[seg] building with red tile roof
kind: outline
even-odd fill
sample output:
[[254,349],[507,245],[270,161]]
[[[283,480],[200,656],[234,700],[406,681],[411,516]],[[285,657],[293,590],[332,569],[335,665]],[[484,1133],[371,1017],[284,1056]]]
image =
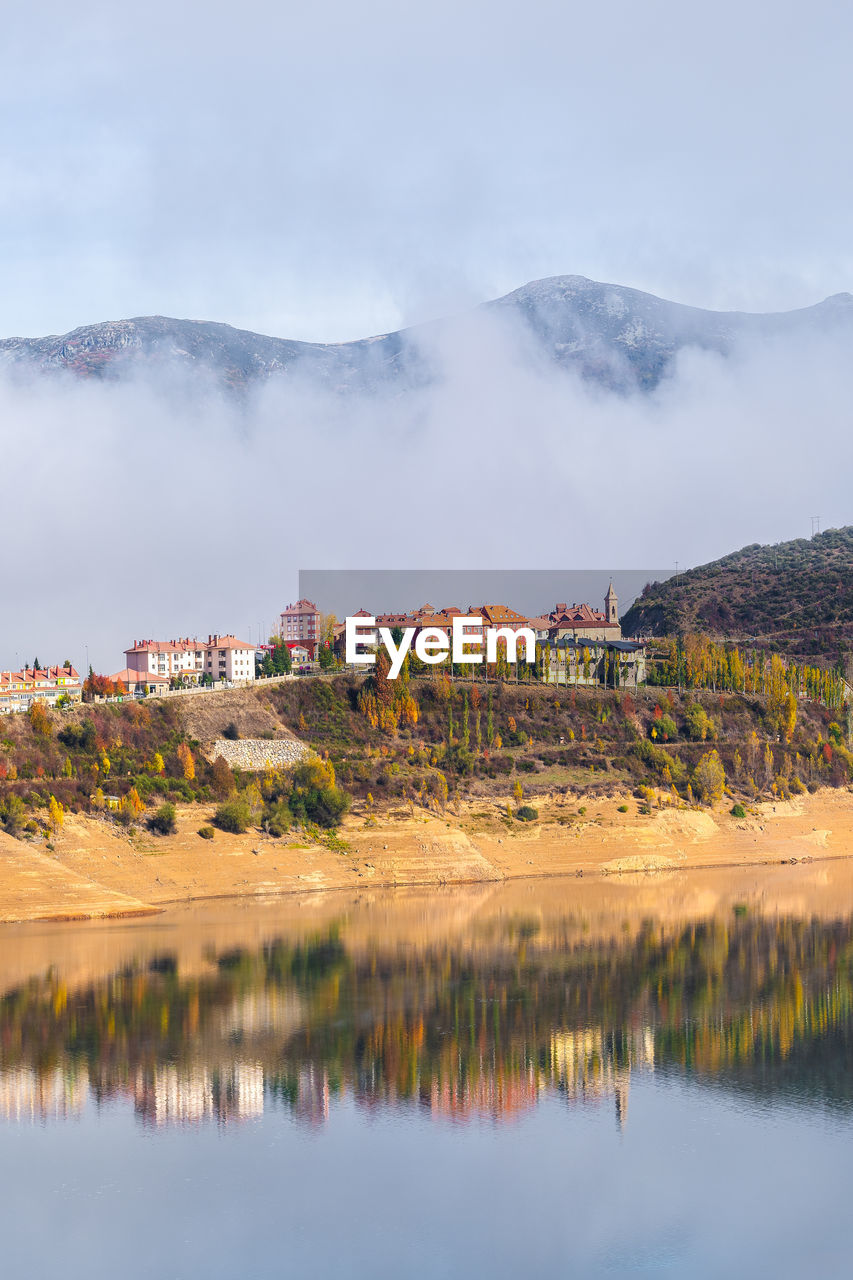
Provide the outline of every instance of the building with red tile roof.
[[82,684],[79,674],[72,665],[41,668],[26,667],[19,671],[0,671],[0,713],[4,713],[27,710],[34,702],[40,701],[54,707],[62,696],[76,702],[82,698]]

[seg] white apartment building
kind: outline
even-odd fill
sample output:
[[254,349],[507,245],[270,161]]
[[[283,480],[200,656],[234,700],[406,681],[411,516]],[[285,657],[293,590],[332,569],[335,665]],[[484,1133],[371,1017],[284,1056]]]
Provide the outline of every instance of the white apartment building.
[[182,638],[167,641],[139,640],[129,649],[125,651],[127,670],[143,676],[158,676],[169,680],[174,677],[182,677],[186,680],[199,681],[205,670],[206,645],[196,639]]
[[129,687],[143,684],[160,685],[173,679],[182,679],[186,682],[199,683],[205,674],[215,680],[242,681],[255,678],[255,649],[248,642],[239,640],[233,635],[209,635],[206,642],[195,638],[184,638],[166,641],[140,640],[125,652],[127,663],[125,671],[116,674]]
[[220,636],[214,635],[209,637],[205,650],[205,672],[215,680],[243,681],[255,678],[255,647],[230,635]]

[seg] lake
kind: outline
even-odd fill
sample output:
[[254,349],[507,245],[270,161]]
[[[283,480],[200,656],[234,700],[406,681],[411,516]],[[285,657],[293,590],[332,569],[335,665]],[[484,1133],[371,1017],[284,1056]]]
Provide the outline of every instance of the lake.
[[5,1275],[17,1277],[314,1277],[721,1276],[820,1277],[849,1275],[853,1157],[853,861],[725,871],[513,882],[430,891],[318,894],[301,898],[210,902],[136,920],[3,927],[0,934],[0,1217]]

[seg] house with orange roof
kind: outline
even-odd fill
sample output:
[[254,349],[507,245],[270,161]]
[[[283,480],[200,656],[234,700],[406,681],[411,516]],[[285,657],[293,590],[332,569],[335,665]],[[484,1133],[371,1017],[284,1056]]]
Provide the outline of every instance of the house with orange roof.
[[82,697],[82,684],[79,674],[73,666],[69,664],[44,668],[28,666],[19,671],[0,671],[0,714],[27,710],[35,702],[42,702],[49,706],[56,706],[61,697],[71,702],[79,702]]

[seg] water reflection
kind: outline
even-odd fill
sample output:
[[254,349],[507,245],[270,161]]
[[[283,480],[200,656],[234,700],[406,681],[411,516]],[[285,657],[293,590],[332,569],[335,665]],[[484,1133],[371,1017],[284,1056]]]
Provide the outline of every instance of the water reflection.
[[145,1126],[229,1124],[281,1110],[312,1126],[333,1122],[336,1103],[348,1096],[363,1110],[412,1108],[445,1121],[510,1121],[550,1095],[573,1107],[611,1106],[619,1125],[626,1125],[632,1078],[653,1071],[772,1102],[850,1109],[853,976],[853,901],[848,893],[822,893],[819,914],[798,905],[803,885],[791,879],[752,881],[739,902],[719,893],[710,908],[684,898],[683,879],[671,893],[659,882],[657,911],[647,900],[650,887],[586,890],[573,883],[419,898],[415,895],[323,903],[310,920],[270,908],[215,916],[176,914],[154,926],[118,925],[19,934],[13,973],[29,946],[32,960],[0,998],[0,1116],[13,1122],[62,1121],[108,1103],[127,1105]]

